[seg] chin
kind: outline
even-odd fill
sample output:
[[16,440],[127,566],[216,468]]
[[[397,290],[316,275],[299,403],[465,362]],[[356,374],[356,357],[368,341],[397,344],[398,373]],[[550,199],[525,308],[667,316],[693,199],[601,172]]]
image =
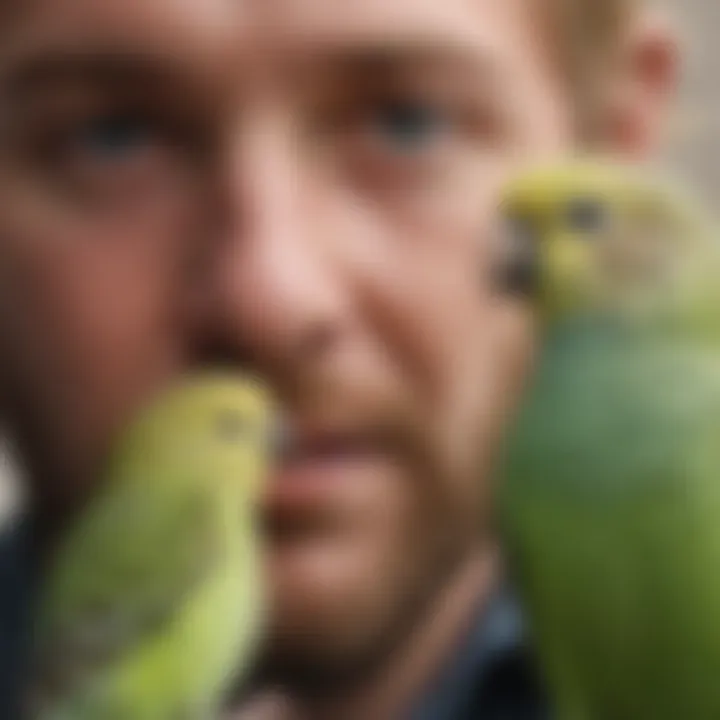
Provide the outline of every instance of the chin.
[[416,620],[424,610],[442,571],[428,562],[417,533],[404,534],[402,541],[383,526],[348,529],[343,532],[310,534],[303,538],[272,543],[269,561],[269,573],[273,600],[266,652],[263,669],[276,683],[299,686],[304,693],[323,690],[327,692],[328,685],[347,691],[356,678],[366,677],[368,670],[385,658],[392,647],[414,628]]
[[274,612],[279,618],[297,618],[293,625],[301,626],[315,624],[322,618],[329,622],[342,616],[365,595],[374,583],[385,580],[380,576],[379,557],[357,533],[327,529],[323,532],[317,529],[302,536],[280,537],[271,541],[268,556],[268,575],[272,593]]
[[346,673],[340,669],[356,663],[355,658],[365,655],[365,646],[381,612],[378,601],[380,594],[373,589],[384,586],[388,579],[369,572],[367,567],[378,564],[367,557],[367,550],[351,538],[316,535],[299,541],[274,543],[269,554],[269,574],[272,602],[266,662],[269,672],[277,682],[312,685],[314,677],[327,679],[329,674]]

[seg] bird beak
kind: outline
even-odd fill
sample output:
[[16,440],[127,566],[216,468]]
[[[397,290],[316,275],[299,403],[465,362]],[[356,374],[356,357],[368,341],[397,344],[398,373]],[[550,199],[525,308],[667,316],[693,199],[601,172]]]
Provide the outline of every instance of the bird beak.
[[540,253],[539,240],[531,225],[514,218],[507,218],[505,224],[505,232],[501,243],[506,250],[503,254],[499,269],[499,285],[502,291],[522,299],[531,300],[537,296],[540,288]]

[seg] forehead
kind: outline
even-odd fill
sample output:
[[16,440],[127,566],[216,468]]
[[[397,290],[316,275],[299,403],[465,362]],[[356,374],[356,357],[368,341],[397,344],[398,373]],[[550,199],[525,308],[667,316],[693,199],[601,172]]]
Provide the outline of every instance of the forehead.
[[[15,0],[15,6],[8,6],[0,26],[0,69],[50,53],[57,57],[78,52],[111,52],[148,57],[199,71],[220,70],[229,77],[234,69],[251,67],[257,74],[266,61],[320,60],[345,52],[380,52],[416,56],[463,56],[481,63],[503,67],[524,60],[527,67],[535,67],[542,52],[534,0],[324,0],[102,0]],[[527,63],[527,55],[535,54],[535,63]]]

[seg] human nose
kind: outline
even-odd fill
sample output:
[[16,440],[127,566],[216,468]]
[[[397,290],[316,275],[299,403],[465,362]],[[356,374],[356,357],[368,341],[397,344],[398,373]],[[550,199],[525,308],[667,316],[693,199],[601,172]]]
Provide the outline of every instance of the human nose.
[[243,363],[276,373],[295,373],[330,350],[342,328],[342,300],[338,274],[328,251],[328,232],[325,213],[290,132],[281,122],[264,117],[251,128],[245,128],[226,150],[223,164],[219,239],[201,289],[199,321],[208,359],[232,364]]

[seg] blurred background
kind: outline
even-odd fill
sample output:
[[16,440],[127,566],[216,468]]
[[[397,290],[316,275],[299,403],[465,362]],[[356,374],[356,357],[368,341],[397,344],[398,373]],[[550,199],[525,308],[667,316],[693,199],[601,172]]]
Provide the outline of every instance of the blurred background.
[[717,34],[720,29],[720,2],[716,0],[662,0],[667,11],[678,25],[682,39],[685,66],[681,95],[667,151],[667,161],[695,182],[716,209],[720,200],[720,39]]
[[[658,0],[678,26],[681,36],[684,65],[680,99],[670,130],[664,163],[690,180],[712,205],[719,216],[720,204],[720,36],[720,0]],[[0,527],[13,516],[15,509],[22,500],[12,462],[7,453],[0,450]]]

